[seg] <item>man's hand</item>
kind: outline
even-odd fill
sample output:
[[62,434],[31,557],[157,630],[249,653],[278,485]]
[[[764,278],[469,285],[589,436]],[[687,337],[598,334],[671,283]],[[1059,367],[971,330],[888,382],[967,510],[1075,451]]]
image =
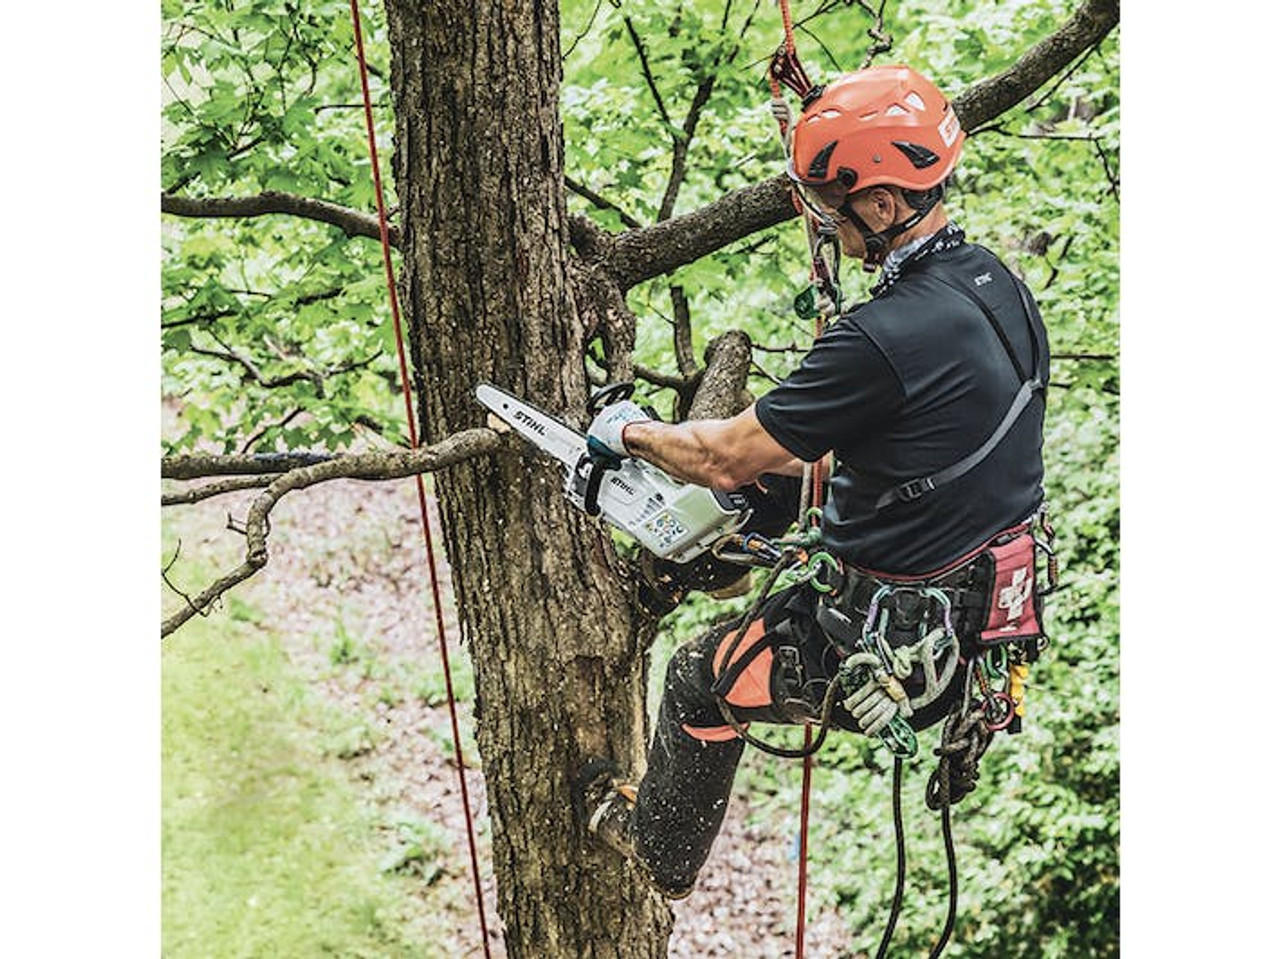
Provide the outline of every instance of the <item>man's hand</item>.
[[588,430],[588,451],[593,459],[615,468],[630,454],[625,445],[623,435],[625,427],[631,423],[651,421],[652,417],[632,401],[626,400],[605,406],[592,422]]

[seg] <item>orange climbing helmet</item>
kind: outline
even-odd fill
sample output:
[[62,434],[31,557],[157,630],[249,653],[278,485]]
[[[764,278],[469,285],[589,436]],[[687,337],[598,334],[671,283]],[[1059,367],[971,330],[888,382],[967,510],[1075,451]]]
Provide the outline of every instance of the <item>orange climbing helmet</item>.
[[958,161],[965,135],[948,100],[934,84],[910,67],[899,65],[875,66],[845,75],[811,93],[794,128],[788,174],[807,202],[816,201],[823,207],[839,211],[849,193],[877,185],[893,185],[909,191],[926,191],[943,183]]

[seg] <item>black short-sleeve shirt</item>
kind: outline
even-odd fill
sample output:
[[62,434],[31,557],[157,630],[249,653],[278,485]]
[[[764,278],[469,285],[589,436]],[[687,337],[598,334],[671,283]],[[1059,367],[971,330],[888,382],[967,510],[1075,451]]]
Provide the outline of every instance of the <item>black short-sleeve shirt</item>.
[[1032,514],[1042,501],[1043,393],[1035,396],[997,447],[975,469],[917,499],[876,509],[876,500],[888,488],[948,468],[980,447],[1003,418],[1023,380],[983,311],[948,283],[968,285],[991,310],[1026,375],[1048,382],[1049,347],[1040,316],[1029,296],[1030,316],[1026,316],[1012,275],[984,247],[963,243],[906,264],[894,285],[833,322],[789,378],[756,401],[756,411],[762,425],[785,449],[810,462],[834,450],[836,463],[823,522],[824,542],[833,553],[864,568],[903,576],[936,570]]

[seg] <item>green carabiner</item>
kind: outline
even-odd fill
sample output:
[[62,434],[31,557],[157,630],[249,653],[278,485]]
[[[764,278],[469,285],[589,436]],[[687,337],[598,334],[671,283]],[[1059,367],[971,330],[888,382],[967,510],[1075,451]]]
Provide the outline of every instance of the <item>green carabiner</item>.
[[824,551],[819,551],[811,555],[803,574],[810,586],[820,593],[827,594],[833,592],[835,588],[834,584],[822,582],[816,578],[821,566],[825,566],[838,572],[838,564],[832,556]]
[[895,716],[878,734],[884,744],[894,756],[903,759],[909,759],[916,755],[918,748],[918,741],[914,731],[906,721],[900,716]]
[[1002,644],[988,648],[980,661],[983,670],[988,679],[993,680],[1004,678],[1007,674],[1008,656],[1006,647]]

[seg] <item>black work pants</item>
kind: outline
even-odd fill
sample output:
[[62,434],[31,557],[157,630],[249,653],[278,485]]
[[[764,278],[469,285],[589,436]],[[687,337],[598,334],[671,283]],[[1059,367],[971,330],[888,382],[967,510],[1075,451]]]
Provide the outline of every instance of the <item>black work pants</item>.
[[[669,663],[654,736],[631,827],[638,858],[658,887],[670,895],[682,895],[691,889],[722,824],[737,766],[745,745],[721,712],[712,686],[727,673],[738,673],[724,696],[737,723],[795,723],[818,720],[824,695],[846,653],[830,640],[814,620],[816,592],[802,583],[780,591],[766,600],[733,649],[741,624],[737,618],[678,648]],[[944,716],[961,684],[954,682],[945,695],[910,720],[913,727],[925,728]],[[845,694],[837,692],[831,718],[834,727],[856,731],[856,723],[839,701]]]

